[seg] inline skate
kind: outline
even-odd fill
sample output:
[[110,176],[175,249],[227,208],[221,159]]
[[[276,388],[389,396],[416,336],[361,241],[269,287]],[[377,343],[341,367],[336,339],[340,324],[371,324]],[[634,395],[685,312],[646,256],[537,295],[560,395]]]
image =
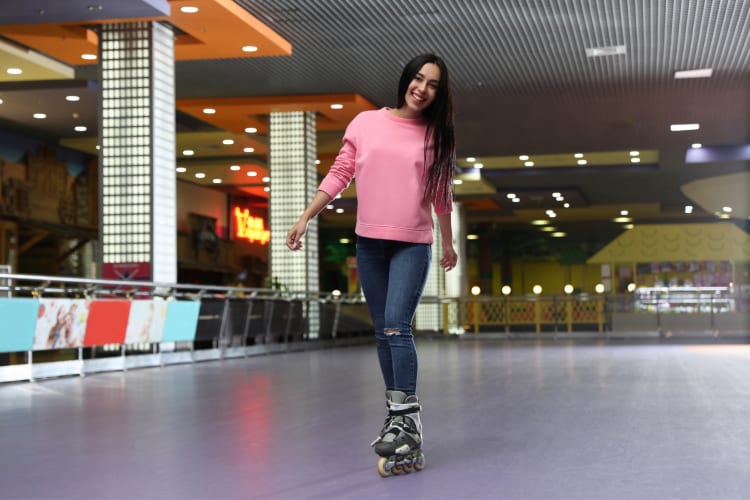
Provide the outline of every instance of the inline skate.
[[380,457],[377,463],[378,473],[383,477],[422,470],[425,464],[424,454],[421,449],[422,441],[422,427],[419,413],[421,409],[417,396],[413,395],[407,396],[403,391],[386,391],[388,415],[379,435],[371,445]]

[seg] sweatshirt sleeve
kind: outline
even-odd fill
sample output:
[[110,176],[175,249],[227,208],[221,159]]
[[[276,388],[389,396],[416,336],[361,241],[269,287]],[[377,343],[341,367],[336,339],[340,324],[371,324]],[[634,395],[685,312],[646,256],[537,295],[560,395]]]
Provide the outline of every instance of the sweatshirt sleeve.
[[335,198],[339,194],[348,187],[355,174],[355,162],[357,150],[357,136],[356,132],[357,126],[357,117],[348,125],[344,135],[342,146],[327,174],[321,182],[318,189],[328,194],[331,198]]

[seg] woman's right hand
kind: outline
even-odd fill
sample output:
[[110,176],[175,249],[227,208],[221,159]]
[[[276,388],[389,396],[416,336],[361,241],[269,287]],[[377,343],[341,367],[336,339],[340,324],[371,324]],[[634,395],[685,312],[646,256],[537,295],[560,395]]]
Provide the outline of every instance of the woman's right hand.
[[301,218],[294,224],[287,234],[286,241],[287,246],[290,250],[294,251],[298,250],[302,248],[302,238],[306,232],[309,221]]

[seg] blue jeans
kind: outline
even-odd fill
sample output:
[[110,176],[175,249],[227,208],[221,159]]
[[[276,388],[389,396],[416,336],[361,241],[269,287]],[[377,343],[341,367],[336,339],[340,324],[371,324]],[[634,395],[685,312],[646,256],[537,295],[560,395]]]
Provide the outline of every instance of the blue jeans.
[[431,245],[358,237],[356,247],[359,278],[374,325],[378,358],[387,390],[398,390],[410,395],[416,393],[418,361],[412,330],[412,322],[424,289],[431,261]]

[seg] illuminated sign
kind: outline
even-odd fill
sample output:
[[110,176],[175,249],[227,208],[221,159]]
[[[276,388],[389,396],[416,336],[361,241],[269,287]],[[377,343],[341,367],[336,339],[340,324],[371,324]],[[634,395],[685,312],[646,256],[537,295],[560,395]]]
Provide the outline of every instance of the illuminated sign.
[[249,210],[235,207],[234,211],[236,232],[235,233],[236,238],[245,239],[251,243],[258,242],[263,245],[267,244],[270,239],[270,231],[264,227],[264,219],[251,216]]

